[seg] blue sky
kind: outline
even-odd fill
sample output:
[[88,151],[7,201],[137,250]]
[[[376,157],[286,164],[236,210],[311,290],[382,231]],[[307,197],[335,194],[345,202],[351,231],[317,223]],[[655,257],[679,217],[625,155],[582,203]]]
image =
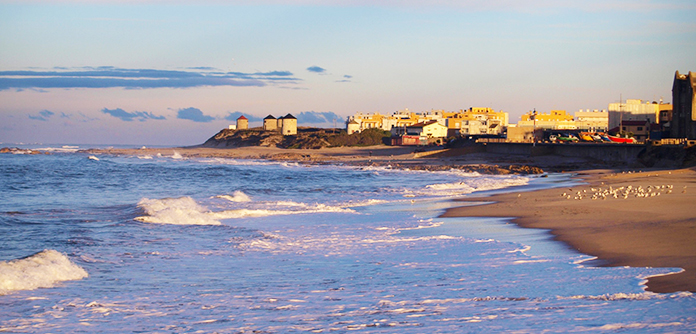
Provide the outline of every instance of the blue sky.
[[488,107],[509,112],[513,123],[528,110],[564,109],[572,113],[580,109],[604,109],[620,97],[671,102],[671,88],[674,72],[696,71],[696,4],[692,1],[347,1],[298,0],[294,1],[95,1],[0,1],[0,142],[160,145],[189,145],[201,143],[231,122],[227,118],[240,113],[259,118],[306,112],[334,113],[344,118],[358,111],[388,113],[405,108],[418,112],[433,109],[456,110],[473,106]]

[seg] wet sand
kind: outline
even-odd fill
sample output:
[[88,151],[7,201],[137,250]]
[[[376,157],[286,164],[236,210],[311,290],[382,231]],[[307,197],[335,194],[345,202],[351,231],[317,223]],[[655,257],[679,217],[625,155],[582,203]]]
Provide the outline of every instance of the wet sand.
[[[548,229],[554,237],[583,253],[597,257],[611,266],[660,267],[675,267],[685,269],[682,273],[650,278],[646,289],[655,292],[696,291],[696,169],[667,170],[636,173],[617,172],[609,169],[596,169],[578,173],[587,185],[565,188],[499,195],[485,198],[495,203],[479,206],[469,206],[447,210],[442,217],[509,217],[521,227]],[[229,149],[195,147],[175,148],[111,149],[89,150],[88,153],[142,156],[173,156],[175,152],[183,157],[199,157],[282,160],[315,163],[363,165],[367,164],[396,165],[405,168],[415,166],[473,165],[522,163],[538,166],[548,170],[566,170],[568,166],[588,166],[588,161],[554,156],[528,157],[506,156],[476,153],[450,154],[431,147],[427,152],[415,152],[413,147],[372,146],[368,147],[323,148],[315,150],[285,149],[266,147],[244,147]],[[481,201],[481,198],[469,197],[462,201]],[[646,198],[638,189],[647,194]],[[612,191],[622,187],[621,191]]]
[[[548,229],[555,239],[564,242],[582,253],[595,256],[609,266],[656,267],[675,267],[685,269],[681,273],[648,278],[647,291],[666,293],[681,291],[696,292],[696,169],[682,169],[631,173],[596,170],[579,173],[587,184],[570,188],[547,189],[538,191],[497,195],[485,198],[495,203],[478,206],[472,206],[449,209],[442,217],[516,217],[512,221],[522,227]],[[469,197],[462,201],[481,201],[481,198]]]

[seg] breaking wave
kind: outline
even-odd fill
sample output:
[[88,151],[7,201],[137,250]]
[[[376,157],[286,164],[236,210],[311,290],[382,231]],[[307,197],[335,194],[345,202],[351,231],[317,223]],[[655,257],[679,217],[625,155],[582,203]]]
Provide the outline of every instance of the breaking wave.
[[210,216],[206,209],[190,197],[182,197],[178,198],[150,199],[144,198],[137,204],[148,216],[144,216],[136,217],[135,220],[147,223],[183,225],[220,225],[221,223]]
[[250,202],[251,198],[243,192],[241,191],[235,191],[232,196],[228,195],[218,195],[213,197],[215,198],[219,198],[227,200],[231,202]]
[[[316,213],[356,213],[353,209],[337,206],[333,206],[319,203],[311,204],[299,203],[290,201],[253,203],[262,206],[261,208],[242,208],[217,211],[210,211],[190,197],[154,199],[143,198],[138,205],[146,215],[133,218],[138,221],[148,223],[183,225],[221,225],[220,219],[229,219],[253,217],[264,217],[271,216]],[[214,196],[214,198],[220,198],[235,202],[250,202],[250,198],[239,190],[232,196],[226,195]]]
[[499,189],[514,186],[521,186],[529,183],[529,179],[525,177],[514,176],[509,178],[473,178],[458,182],[435,184],[427,185],[425,188],[424,193],[431,195],[448,196],[453,196],[472,193],[476,191],[483,191]]
[[52,287],[57,283],[64,281],[77,280],[88,277],[88,273],[84,269],[70,261],[68,257],[61,253],[55,250],[46,250],[24,258],[13,260],[0,262],[0,295],[4,295],[13,291],[26,290],[33,290],[39,288],[47,288]]

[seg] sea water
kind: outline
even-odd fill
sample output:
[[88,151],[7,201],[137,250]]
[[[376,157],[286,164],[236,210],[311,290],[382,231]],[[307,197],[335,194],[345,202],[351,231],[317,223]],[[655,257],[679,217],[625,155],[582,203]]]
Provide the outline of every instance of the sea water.
[[175,152],[162,156],[87,156],[70,147],[45,155],[0,155],[0,331],[43,333],[93,332],[226,333],[348,332],[353,330],[381,333],[545,332],[696,332],[696,298],[689,292],[658,294],[644,291],[645,277],[678,272],[678,268],[593,267],[582,263],[591,258],[550,239],[547,231],[518,228],[506,219],[476,218],[436,218],[447,208],[466,204],[452,199],[479,193],[508,192],[571,185],[575,182],[564,175],[528,176],[398,170],[387,167],[322,166],[247,160],[217,159],[185,159]]

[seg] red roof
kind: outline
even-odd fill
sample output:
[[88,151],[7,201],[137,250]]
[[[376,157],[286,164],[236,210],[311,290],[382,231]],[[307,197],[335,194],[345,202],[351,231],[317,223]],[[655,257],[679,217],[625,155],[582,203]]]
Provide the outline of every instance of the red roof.
[[236,120],[243,120],[241,119],[246,120],[248,119],[243,115],[241,116]]

